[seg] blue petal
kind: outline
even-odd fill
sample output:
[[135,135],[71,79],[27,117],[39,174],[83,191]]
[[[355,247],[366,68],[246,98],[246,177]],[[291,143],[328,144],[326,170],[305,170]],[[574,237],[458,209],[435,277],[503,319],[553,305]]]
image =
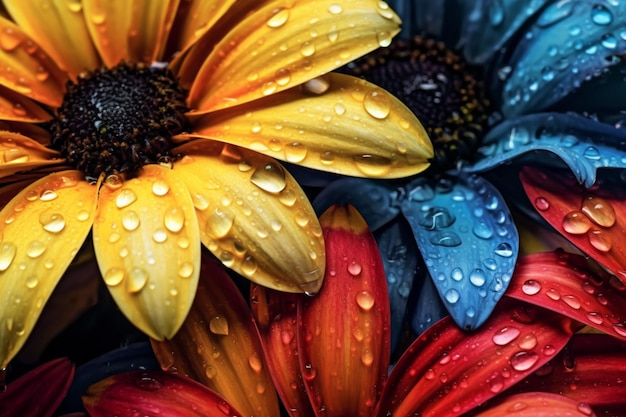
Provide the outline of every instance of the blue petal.
[[[475,172],[489,169],[531,151],[549,151],[563,160],[571,169],[578,181],[589,187],[594,184],[598,168],[626,168],[626,132],[605,124],[573,114],[551,113],[543,113],[520,117],[500,124],[488,132],[479,151],[480,159],[472,166],[465,170]],[[549,162],[545,159],[539,160],[535,157],[535,162]]]
[[334,182],[323,189],[313,201],[313,206],[318,214],[322,213],[333,204],[352,204],[359,212],[363,217],[372,231],[376,230],[393,219],[399,214],[400,210],[396,202],[399,193],[398,189],[388,182],[370,180],[358,178],[345,178]]
[[411,231],[402,217],[398,217],[396,221],[378,231],[375,235],[382,259],[387,279],[387,284],[391,310],[391,347],[392,353],[398,345],[402,333],[406,307],[416,273],[420,275],[426,273],[425,268],[417,272],[419,253]]
[[429,272],[446,307],[458,325],[466,329],[476,328],[486,320],[508,285],[514,269],[519,247],[518,234],[506,204],[497,190],[489,182],[477,176],[464,174],[458,177],[433,184],[422,178],[421,188],[431,190],[431,194],[410,192],[401,205],[402,212],[409,222]]
[[412,295],[412,302],[415,295],[415,301],[410,304],[406,313],[410,320],[412,330],[418,335],[422,333],[439,320],[448,315],[446,308],[440,298],[436,288],[430,276],[426,275],[421,280],[418,286],[414,284],[417,287]]
[[605,69],[621,61],[618,57],[626,53],[626,28],[624,18],[626,14],[626,2],[618,2],[614,0],[563,0],[558,2],[554,2],[537,15],[532,24],[525,33],[521,34],[519,43],[506,52],[497,72],[504,80],[504,88],[501,95],[503,113],[507,118],[547,108],[556,103],[587,80],[602,73]]

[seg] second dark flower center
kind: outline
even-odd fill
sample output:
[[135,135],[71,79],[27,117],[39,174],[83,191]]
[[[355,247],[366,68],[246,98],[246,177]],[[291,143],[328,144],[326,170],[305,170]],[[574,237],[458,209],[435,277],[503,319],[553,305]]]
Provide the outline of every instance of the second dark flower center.
[[143,165],[154,163],[168,163],[175,157],[171,152],[173,136],[187,130],[186,107],[186,92],[181,88],[171,72],[165,68],[153,68],[122,63],[113,68],[103,68],[80,78],[77,83],[68,83],[64,100],[49,128],[52,138],[51,147],[59,151],[68,163],[84,173],[87,179],[96,180],[102,173],[135,176]]

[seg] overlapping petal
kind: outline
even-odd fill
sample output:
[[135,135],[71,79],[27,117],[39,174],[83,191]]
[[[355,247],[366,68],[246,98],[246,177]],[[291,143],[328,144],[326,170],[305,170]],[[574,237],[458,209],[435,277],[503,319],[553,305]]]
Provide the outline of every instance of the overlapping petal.
[[425,131],[413,113],[397,99],[378,87],[361,79],[341,74],[329,74],[323,77],[312,80],[306,84],[247,104],[204,116],[202,120],[195,122],[196,130],[188,136],[210,138],[248,148],[275,158],[303,166],[346,175],[395,178],[419,173],[428,167],[428,159],[433,156],[432,146]]
[[191,198],[182,179],[169,169],[158,165],[146,165],[139,176],[124,182],[112,182],[110,176],[100,191],[98,214],[93,227],[94,247],[100,270],[106,284],[117,304],[130,321],[147,334],[157,339],[171,338],[182,324],[191,306],[197,285],[200,268],[200,234],[196,215]]
[[0,178],[7,177],[18,172],[41,167],[48,165],[53,165],[62,162],[58,153],[23,135],[7,131],[0,131]]
[[50,120],[52,116],[46,111],[31,100],[20,93],[16,92],[5,87],[0,86],[0,118],[3,120],[7,120],[34,123],[41,123]]
[[0,304],[0,368],[4,368],[22,346],[31,332],[47,300],[61,277],[87,237],[95,216],[97,192],[97,186],[82,181],[82,174],[77,171],[63,171],[49,175],[25,188],[0,211],[0,294],[2,298]]
[[476,417],[499,417],[503,416],[520,417],[552,417],[556,416],[587,417],[595,417],[596,415],[589,405],[576,400],[571,399],[562,395],[542,392],[530,392],[506,397],[502,402],[486,411],[477,414]]
[[174,165],[174,172],[178,173],[189,191],[197,213],[202,241],[225,265],[251,280],[267,287],[290,292],[306,292],[315,293],[321,285],[324,272],[325,254],[321,227],[306,196],[290,174],[275,160],[245,149],[208,140],[199,140],[176,148],[186,156]]
[[626,141],[626,134],[612,126],[573,114],[553,113],[541,113],[516,118],[502,123],[490,130],[485,137],[479,150],[480,159],[466,170],[473,172],[487,170],[520,157],[525,154],[536,151],[546,151],[553,154],[540,159],[536,153],[532,155],[532,160],[554,165],[555,161],[548,158],[556,156],[569,166],[578,181],[590,188],[595,182],[598,168],[626,168],[626,151],[623,146]]
[[132,6],[128,31],[126,38],[128,45],[128,53],[124,60],[134,62],[142,62],[149,66],[156,61],[162,61],[161,54],[165,48],[168,38],[169,32],[172,26],[180,0],[137,0],[130,2]]
[[204,111],[212,111],[241,104],[293,87],[330,71],[381,46],[388,46],[393,36],[399,32],[400,20],[385,2],[373,0],[354,0],[338,3],[333,0],[322,0],[315,3],[316,14],[312,15],[313,8],[309,2],[267,2],[241,20],[219,41],[194,78],[189,94],[189,102],[192,107]]
[[[3,2],[9,13],[20,29],[12,27],[10,33],[20,36],[16,38],[4,38],[8,40],[13,39],[10,44],[34,51],[41,56],[45,56],[37,45],[41,46],[52,58],[58,67],[69,74],[72,79],[76,79],[79,73],[97,68],[101,62],[89,35],[83,12],[83,2],[65,4],[54,1],[47,0],[40,2],[17,2],[7,1]],[[22,30],[36,42],[34,45],[31,40],[23,39]],[[61,95],[54,97],[57,101],[48,104],[60,104]],[[2,25],[6,27],[7,22],[2,19]],[[45,72],[41,72],[41,77],[45,79]],[[50,71],[49,64],[43,68]],[[17,57],[13,58],[22,61],[23,57]]]
[[85,0],[82,5],[85,22],[92,41],[104,65],[108,67],[113,67],[129,57],[128,51],[130,32],[131,28],[130,24],[132,19],[134,1],[114,2],[98,0]]
[[437,182],[424,178],[418,178],[407,186],[408,194],[401,204],[401,208],[410,225],[427,267],[444,304],[459,326],[465,329],[474,329],[485,321],[504,292],[513,273],[519,246],[517,230],[506,205],[497,189],[482,178],[468,174],[463,174],[458,177],[445,178]]
[[206,255],[202,261],[202,270],[196,298],[189,314],[179,332],[170,340],[162,342],[152,341],[154,350],[163,369],[193,378],[219,393],[246,416],[279,416],[278,404],[271,378],[264,360],[261,340],[249,309],[239,290],[217,262]]

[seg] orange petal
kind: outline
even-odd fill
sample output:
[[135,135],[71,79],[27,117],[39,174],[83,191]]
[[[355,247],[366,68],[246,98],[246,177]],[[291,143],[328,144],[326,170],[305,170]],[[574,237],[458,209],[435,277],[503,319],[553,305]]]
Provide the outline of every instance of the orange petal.
[[91,228],[96,206],[97,187],[84,181],[82,173],[75,171],[65,171],[48,175],[24,189],[4,207],[0,213],[0,290],[4,300],[0,305],[0,368],[5,367],[25,342],[37,321],[43,306],[82,244]]
[[180,0],[173,1],[167,0],[136,0],[132,2],[132,15],[127,37],[128,45],[128,54],[125,59],[132,62],[142,62],[149,66],[160,57],[160,54],[163,50],[167,41],[167,36],[179,2]]
[[[101,0],[82,0],[84,17],[88,31],[95,46],[105,66],[112,67],[129,58],[128,46],[133,16],[134,1],[117,1],[117,2]],[[143,12],[138,8],[137,13]],[[145,28],[151,30],[154,28]]]
[[25,136],[7,131],[0,131],[0,178],[9,176],[21,171],[26,171],[47,165],[57,164],[63,161],[58,153]]
[[[0,16],[0,30],[2,34],[0,45],[0,83],[6,87],[32,99],[57,108],[62,102],[65,85],[67,78],[65,74],[61,72],[55,63],[27,34],[28,25],[18,27],[12,22]],[[40,3],[28,2],[22,3],[24,7],[19,6],[19,10],[13,10],[12,2],[5,5],[12,11],[16,12],[18,17],[23,17],[27,20],[32,17],[28,6],[38,7]],[[38,19],[33,19],[35,28],[39,24],[47,28],[50,21],[42,22]],[[46,16],[46,12],[38,16]],[[67,44],[63,44],[65,48]]]
[[267,287],[290,292],[317,292],[322,282],[325,260],[324,244],[321,230],[316,216],[306,196],[294,179],[282,166],[272,159],[248,150],[207,140],[198,140],[174,149],[185,156],[174,165],[174,171],[179,172],[191,194],[198,216],[202,241],[225,265],[251,280]]
[[34,123],[41,123],[49,120],[53,117],[42,108],[24,95],[4,87],[0,85],[0,120],[7,120]]
[[221,38],[198,72],[189,93],[190,107],[211,111],[242,104],[300,84],[337,68],[381,46],[388,46],[393,36],[399,32],[400,20],[384,2],[376,0],[356,0],[340,3],[335,0],[319,0],[315,2],[292,2],[288,5],[273,1],[268,2],[242,19]]
[[[332,206],[320,218],[327,246],[327,269],[324,284],[316,296],[300,300],[298,307],[298,343],[300,366],[314,410],[325,410],[330,416],[359,416],[372,415],[382,391],[383,384],[387,375],[390,353],[390,310],[384,269],[378,247],[364,220],[352,206],[344,207]],[[327,415],[318,411],[317,415]]]
[[260,338],[249,309],[241,294],[221,265],[207,254],[202,256],[201,275],[197,294],[190,312],[181,329],[171,340],[162,342],[152,341],[152,346],[163,369],[191,377],[219,393],[246,416],[279,416],[278,403],[271,379],[264,361]]
[[476,415],[476,417],[549,417],[561,416],[582,417],[595,417],[596,415],[589,405],[560,395],[550,393],[538,392],[529,392],[508,397],[501,401],[498,405]]
[[197,220],[189,194],[182,179],[169,169],[158,165],[145,165],[138,177],[124,182],[114,181],[117,176],[109,176],[100,192],[98,212],[93,231],[95,252],[104,281],[120,309],[133,324],[150,336],[157,339],[170,338],[179,330],[191,306],[198,282],[201,245]]
[[396,98],[373,84],[355,77],[334,73],[314,80],[301,87],[294,88],[248,104],[208,115],[194,121],[195,129],[189,136],[199,136],[211,138],[245,147],[285,161],[320,170],[362,177],[377,177],[394,178],[412,175],[422,171],[428,167],[428,159],[433,156],[433,148],[425,130],[412,112]]

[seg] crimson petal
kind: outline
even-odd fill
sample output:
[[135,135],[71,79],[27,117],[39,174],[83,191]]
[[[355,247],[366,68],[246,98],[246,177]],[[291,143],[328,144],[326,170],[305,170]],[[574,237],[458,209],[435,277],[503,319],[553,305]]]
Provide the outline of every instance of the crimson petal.
[[414,342],[400,359],[389,376],[380,404],[379,415],[398,416],[419,415],[423,417],[442,416],[451,417],[461,415],[518,382],[547,362],[565,345],[572,335],[572,321],[566,317],[513,299],[503,298],[498,304],[492,315],[479,330],[469,333],[462,331],[447,317],[433,325]]
[[622,237],[626,236],[626,191],[621,185],[620,187],[606,183],[599,187],[585,188],[579,185],[572,177],[553,172],[548,175],[545,170],[540,171],[530,167],[524,167],[520,175],[527,196],[541,216],[575,245],[615,274],[626,283],[626,240]]
[[95,417],[130,417],[156,415],[163,417],[243,417],[220,396],[201,384],[184,377],[159,371],[130,371],[109,377],[91,386],[83,398],[84,404],[90,416]]
[[583,256],[559,251],[533,254],[521,257],[506,295],[559,313],[626,341],[626,292],[622,283],[614,276],[588,262]]
[[0,414],[4,417],[22,417],[26,416],[39,417],[52,416],[66,395],[74,376],[75,367],[67,358],[60,358],[45,363],[30,371],[14,381],[8,384],[4,390],[0,390]]
[[529,392],[508,397],[496,406],[486,411],[476,415],[476,417],[499,417],[503,416],[512,417],[552,417],[556,416],[587,417],[594,417],[596,415],[589,405],[560,395],[542,392]]

